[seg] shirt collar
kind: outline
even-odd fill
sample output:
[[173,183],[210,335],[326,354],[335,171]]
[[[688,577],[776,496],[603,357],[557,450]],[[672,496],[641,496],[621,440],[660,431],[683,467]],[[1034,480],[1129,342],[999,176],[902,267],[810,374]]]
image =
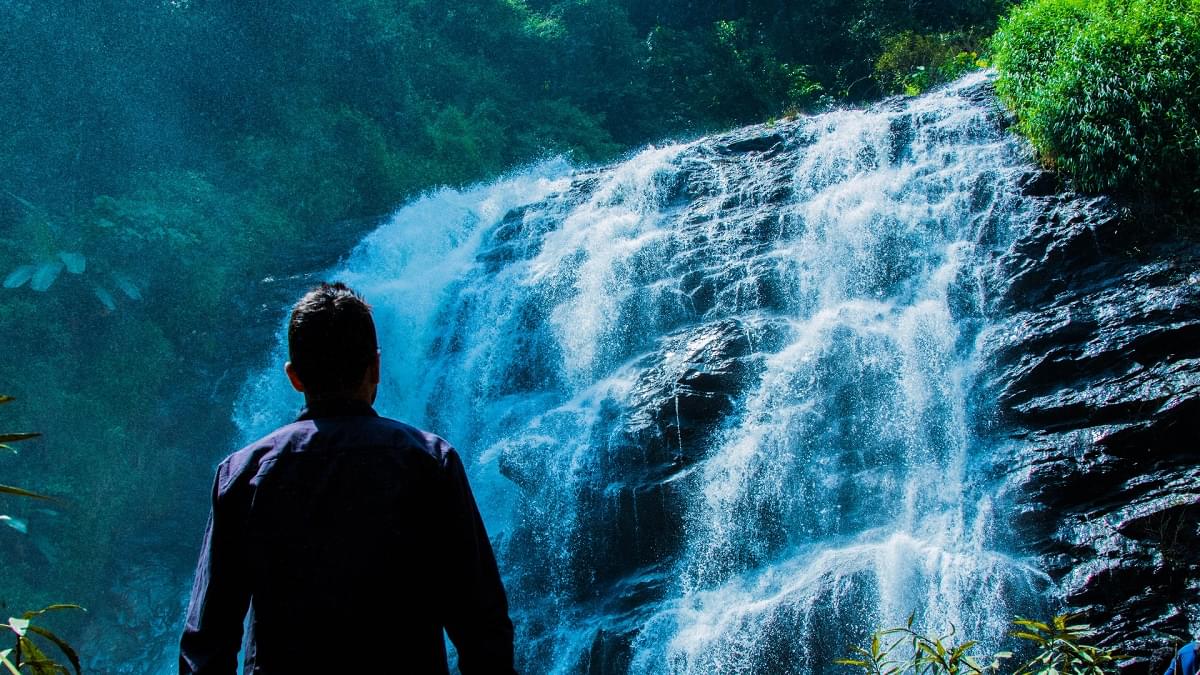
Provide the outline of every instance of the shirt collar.
[[378,415],[371,405],[364,401],[351,399],[339,399],[308,401],[306,405],[301,411],[297,421],[309,420],[333,417],[354,416],[362,416],[377,417]]

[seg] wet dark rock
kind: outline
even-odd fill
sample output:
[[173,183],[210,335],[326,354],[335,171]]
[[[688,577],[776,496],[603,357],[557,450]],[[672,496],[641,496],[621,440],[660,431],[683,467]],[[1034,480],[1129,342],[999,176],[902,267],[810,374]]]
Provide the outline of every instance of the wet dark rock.
[[732,410],[735,399],[756,381],[762,355],[778,347],[782,326],[775,322],[751,323],[731,319],[701,326],[666,338],[660,350],[651,357],[631,393],[624,433],[650,457],[673,464],[683,464],[697,458],[696,442],[706,439]]
[[1145,243],[1145,233],[1154,228],[1105,200],[1052,196],[1058,186],[1043,173],[1030,173],[1020,183],[1026,195],[1044,197],[1013,245],[998,260],[992,285],[997,323],[985,340],[985,357],[993,364],[984,384],[999,407],[993,432],[1013,440],[1005,446],[1009,480],[1020,496],[1014,519],[1043,567],[1058,583],[1065,609],[1085,613],[1109,645],[1132,658],[1124,665],[1128,672],[1155,671],[1165,662],[1172,647],[1170,636],[1185,638],[1200,629],[1200,561],[1195,554],[1200,542],[1200,249],[1200,242]]
[[1048,197],[1056,194],[1062,190],[1061,183],[1056,174],[1046,171],[1032,171],[1022,176],[1017,182],[1024,195],[1034,197]]
[[784,145],[785,139],[780,134],[766,134],[759,136],[753,136],[730,142],[720,147],[722,151],[733,153],[739,153],[758,152],[763,153],[779,149]]

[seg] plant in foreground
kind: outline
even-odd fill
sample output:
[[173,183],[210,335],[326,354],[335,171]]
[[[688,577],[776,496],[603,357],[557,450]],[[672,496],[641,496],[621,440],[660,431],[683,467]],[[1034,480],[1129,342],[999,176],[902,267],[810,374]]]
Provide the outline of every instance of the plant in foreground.
[[[868,647],[853,646],[854,657],[839,659],[834,663],[860,668],[867,675],[989,675],[1001,673],[1002,661],[1012,658],[1012,652],[1003,651],[993,654],[986,664],[981,664],[970,651],[979,643],[975,640],[955,641],[955,628],[945,635],[935,636],[921,633],[913,629],[915,615],[910,615],[905,626],[878,630],[872,633]],[[1072,623],[1076,615],[1057,615],[1047,623],[1016,617],[1013,622],[1017,629],[1010,635],[1030,642],[1037,651],[1035,656],[1013,671],[1013,675],[1110,675],[1116,671],[1116,664],[1122,657],[1108,650],[1085,643],[1094,633],[1088,625]]]
[[[69,643],[42,626],[32,624],[33,620],[48,612],[67,609],[87,610],[77,605],[69,604],[54,604],[39,610],[25,612],[20,618],[10,617],[6,623],[0,623],[0,630],[10,631],[15,637],[14,647],[0,650],[0,664],[10,673],[17,675],[26,672],[36,675],[56,675],[69,673],[67,667],[48,657],[31,636],[35,635],[55,645],[66,657],[77,675],[81,669],[78,655]],[[0,450],[16,453],[8,444],[38,437],[39,433],[2,433],[0,437]],[[40,500],[50,500],[47,496],[18,487],[0,484],[0,494]],[[24,521],[5,515],[0,515],[0,521],[24,534],[25,528]],[[12,397],[0,395],[0,404],[12,402]]]

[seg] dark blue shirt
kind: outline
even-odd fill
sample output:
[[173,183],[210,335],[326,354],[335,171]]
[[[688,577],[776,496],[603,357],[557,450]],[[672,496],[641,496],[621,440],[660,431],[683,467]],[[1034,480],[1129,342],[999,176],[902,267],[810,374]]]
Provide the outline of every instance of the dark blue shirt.
[[397,421],[380,417],[366,403],[339,401],[311,405],[297,420],[226,458],[216,471],[212,505],[181,643],[180,673],[234,673],[247,610],[251,616],[244,672],[270,674],[315,672],[448,673],[443,629],[455,645],[462,673],[513,673],[513,630],[494,556],[458,454],[445,440]]

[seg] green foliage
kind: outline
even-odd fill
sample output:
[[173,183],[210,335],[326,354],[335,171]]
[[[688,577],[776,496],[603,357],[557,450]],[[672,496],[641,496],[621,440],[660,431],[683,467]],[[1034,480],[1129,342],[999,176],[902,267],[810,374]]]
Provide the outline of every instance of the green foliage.
[[875,77],[886,92],[903,93],[910,96],[919,94],[934,86],[957,79],[971,70],[988,66],[987,62],[980,58],[978,45],[981,41],[973,36],[950,34],[921,35],[908,30],[885,40],[883,52],[875,62]]
[[[971,652],[979,643],[974,640],[955,641],[953,626],[948,634],[939,636],[924,634],[913,629],[915,615],[910,615],[905,626],[878,630],[872,633],[868,647],[852,646],[854,656],[837,660],[837,664],[858,668],[866,675],[995,675],[1002,672],[1003,662],[1012,658],[1013,652],[997,652],[982,664]],[[1057,615],[1047,622],[1016,618],[1013,622],[1017,629],[1010,635],[1030,643],[1036,653],[1033,658],[1013,670],[1013,675],[1112,675],[1117,672],[1117,663],[1122,657],[1108,650],[1085,643],[1094,633],[1089,626],[1074,623],[1075,615]]]
[[[14,635],[15,643],[12,648],[0,650],[0,664],[15,675],[20,675],[23,668],[36,675],[52,675],[69,672],[66,667],[47,656],[32,636],[36,635],[54,645],[66,656],[76,675],[80,674],[80,662],[77,654],[70,644],[43,626],[32,624],[33,620],[49,612],[67,609],[86,611],[81,606],[70,604],[54,604],[39,610],[25,612],[21,618],[9,618],[7,623],[0,623],[0,629],[6,629]],[[50,500],[46,496],[20,488],[0,484],[0,494],[43,500]],[[22,441],[38,437],[39,433],[0,433],[0,442],[6,443]],[[0,395],[0,405],[14,400],[11,396]],[[11,524],[14,519],[6,515],[0,515],[0,520]]]
[[1018,117],[1021,131],[1029,137],[1047,163],[1074,177],[1082,190],[1177,195],[1193,193],[1200,178],[1200,3],[1195,0],[1037,0],[1022,5],[1002,22],[993,42],[994,60],[1000,74],[996,88]]
[[0,623],[0,629],[5,629],[13,634],[15,641],[13,648],[0,650],[0,663],[14,675],[19,675],[24,670],[35,675],[66,675],[70,673],[66,666],[49,657],[41,646],[33,639],[35,635],[52,644],[66,657],[76,675],[81,672],[80,660],[74,648],[67,642],[43,626],[32,624],[33,620],[51,611],[68,610],[86,611],[81,606],[70,604],[55,604],[33,611],[25,612],[21,618],[10,617],[7,623]]
[[[857,657],[835,660],[837,664],[861,668],[865,675],[897,675],[908,672],[918,675],[986,675],[1000,672],[1001,660],[1012,657],[1010,652],[1001,652],[994,655],[986,665],[981,665],[970,652],[979,643],[974,640],[955,642],[953,626],[949,634],[938,636],[925,635],[913,629],[915,614],[909,616],[905,626],[878,630],[872,633],[869,647],[851,646]],[[898,659],[894,655],[898,652],[904,654]]]
[[[16,454],[15,450],[7,444],[28,440],[39,437],[41,433],[27,432],[20,433],[0,433],[0,449]],[[8,485],[0,485],[0,494],[4,494],[35,499],[46,500],[50,498],[38,493]],[[12,402],[15,398],[5,395],[0,395],[0,404],[6,404]],[[12,518],[5,515],[0,515],[0,519],[7,519],[7,522],[12,522]]]
[[1108,650],[1087,644],[1083,641],[1095,634],[1088,625],[1071,623],[1078,617],[1072,615],[1057,615],[1049,623],[1020,618],[1013,620],[1019,628],[1012,635],[1036,644],[1038,654],[1019,668],[1014,675],[1105,675],[1116,671],[1118,662],[1122,657]]

